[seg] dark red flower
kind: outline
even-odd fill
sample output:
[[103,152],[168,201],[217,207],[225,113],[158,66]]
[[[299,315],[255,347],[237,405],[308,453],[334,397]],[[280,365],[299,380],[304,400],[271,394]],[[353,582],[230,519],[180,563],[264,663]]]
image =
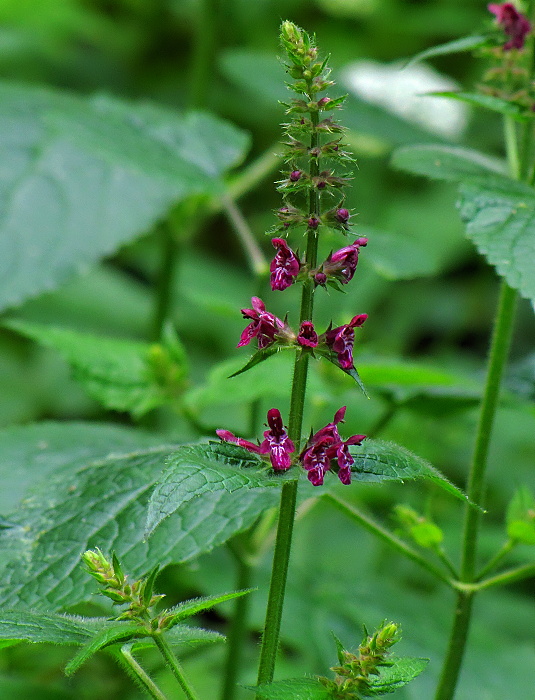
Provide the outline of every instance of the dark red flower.
[[240,341],[236,347],[246,346],[254,337],[258,337],[258,348],[262,349],[274,342],[276,335],[286,326],[283,322],[272,314],[266,311],[264,302],[257,297],[252,297],[251,301],[253,309],[242,309],[241,311],[245,319],[251,319],[251,323],[245,328],[241,335]]
[[318,343],[318,335],[314,328],[313,322],[308,321],[302,321],[297,337],[297,341],[300,345],[310,347],[317,347]]
[[353,369],[353,358],[352,354],[354,342],[354,328],[362,326],[367,318],[367,314],[360,314],[352,318],[348,324],[329,330],[324,335],[325,342],[332,351],[336,353],[339,364],[342,369]]
[[354,461],[348,450],[349,446],[355,444],[360,445],[366,436],[362,435],[354,435],[344,442],[338,431],[337,424],[343,421],[347,407],[342,407],[336,412],[333,421],[320,430],[311,437],[299,458],[307,472],[308,479],[315,486],[323,484],[325,472],[331,469],[331,460],[336,459],[338,466],[338,477],[343,484],[349,484],[351,480],[351,467]]
[[294,444],[290,439],[283,425],[281,415],[278,409],[273,408],[268,411],[267,418],[269,429],[264,432],[264,441],[259,445],[237,437],[229,431],[222,429],[216,430],[216,434],[224,441],[241,446],[251,452],[262,455],[269,454],[272,466],[275,471],[284,471],[291,467],[291,453],[295,452],[295,448]]
[[503,29],[506,35],[512,37],[503,46],[504,50],[518,49],[522,49],[524,45],[526,36],[531,30],[531,24],[525,16],[518,12],[512,3],[494,4],[492,3],[488,5],[488,10],[495,15],[498,23]]
[[277,250],[276,254],[270,265],[270,269],[271,275],[270,280],[272,290],[284,290],[292,284],[300,269],[300,265],[299,261],[292,250],[284,239],[280,238],[273,238],[272,243]]
[[368,239],[363,237],[357,239],[353,244],[340,249],[331,255],[322,265],[321,271],[328,276],[334,276],[343,284],[347,284],[353,278],[358,262],[360,248],[367,245]]

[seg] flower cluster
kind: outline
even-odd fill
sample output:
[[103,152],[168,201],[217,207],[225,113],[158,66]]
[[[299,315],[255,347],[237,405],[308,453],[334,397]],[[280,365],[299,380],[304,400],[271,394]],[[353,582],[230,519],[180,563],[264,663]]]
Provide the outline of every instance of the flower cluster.
[[488,10],[495,15],[497,22],[502,28],[505,34],[511,38],[504,44],[503,49],[507,51],[514,49],[522,49],[524,45],[527,34],[531,31],[531,24],[525,16],[518,12],[512,3],[494,4],[492,3],[488,5]]
[[367,318],[367,314],[359,314],[353,317],[349,323],[335,328],[330,328],[319,337],[312,321],[303,321],[300,326],[299,331],[296,335],[287,323],[266,310],[264,302],[257,297],[253,297],[251,301],[253,309],[241,309],[243,316],[251,321],[242,333],[237,348],[248,344],[256,337],[258,341],[258,349],[262,350],[277,342],[280,346],[294,344],[312,349],[317,349],[327,355],[331,354],[335,355],[340,368],[348,370],[353,368],[353,349],[355,337],[354,329],[363,325]]
[[[356,314],[349,322],[333,328],[331,324],[321,335],[315,328],[312,316],[313,299],[318,287],[331,286],[341,291],[354,278],[361,250],[369,241],[363,237],[355,237],[354,242],[330,253],[323,262],[318,262],[318,241],[323,229],[330,228],[347,235],[351,230],[351,213],[344,203],[343,189],[350,180],[349,173],[339,172],[341,162],[352,162],[352,157],[344,151],[343,130],[331,114],[344,102],[345,97],[333,98],[320,94],[333,85],[325,61],[319,60],[312,37],[291,22],[282,22],[281,41],[288,57],[287,72],[295,82],[289,86],[298,96],[285,105],[289,121],[285,126],[285,169],[277,186],[283,197],[283,205],[276,212],[278,221],[273,230],[277,235],[271,241],[276,253],[270,265],[270,282],[272,291],[284,291],[296,283],[302,283],[301,319],[297,333],[284,321],[267,310],[262,298],[252,297],[251,307],[240,310],[248,323],[241,336],[237,347],[248,345],[256,338],[258,351],[242,371],[269,358],[273,351],[283,347],[293,347],[306,364],[310,355],[324,357],[354,378],[358,378],[353,361],[355,330],[365,322],[367,314]],[[293,432],[288,435],[278,409],[272,407],[267,414],[267,428],[262,442],[252,443],[224,429],[216,430],[218,437],[268,459],[274,472],[285,472],[293,463],[301,462],[312,485],[322,485],[326,471],[334,469],[342,483],[349,484],[354,460],[349,451],[351,445],[360,445],[365,435],[354,435],[343,441],[337,429],[347,410],[344,406],[335,415],[333,421],[311,436],[305,447],[298,444],[301,427],[290,423]],[[306,230],[306,252],[303,258],[287,239],[297,229]],[[303,402],[307,373],[300,386],[294,382],[291,401]]]
[[[354,435],[343,441],[336,426],[343,421],[346,410],[345,405],[336,412],[333,421],[311,436],[302,452],[299,456],[299,460],[307,472],[308,479],[314,486],[323,485],[325,472],[330,470],[336,461],[339,480],[346,485],[351,483],[351,466],[355,462],[349,451],[350,445],[360,445],[366,436],[362,435]],[[283,424],[281,415],[278,409],[273,408],[268,411],[267,418],[269,429],[264,432],[264,441],[259,444],[238,437],[228,430],[219,429],[215,432],[223,441],[240,446],[252,453],[262,456],[269,456],[271,465],[276,472],[286,471],[292,464],[292,455],[295,451],[295,445],[289,437]]]

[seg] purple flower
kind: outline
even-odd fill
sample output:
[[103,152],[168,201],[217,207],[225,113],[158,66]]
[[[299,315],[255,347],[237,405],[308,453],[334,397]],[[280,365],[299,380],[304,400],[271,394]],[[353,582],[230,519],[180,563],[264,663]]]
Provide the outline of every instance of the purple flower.
[[272,466],[275,471],[283,471],[289,469],[291,465],[291,459],[290,454],[295,451],[294,443],[290,440],[284,427],[280,413],[278,409],[273,408],[268,411],[267,418],[269,429],[264,432],[264,441],[259,445],[237,437],[229,431],[222,429],[216,430],[216,433],[223,441],[238,445],[256,454],[264,455],[269,454]]
[[526,36],[531,30],[531,25],[528,19],[516,10],[512,3],[494,4],[488,4],[488,10],[496,16],[497,21],[502,27],[506,35],[512,37],[503,46],[504,50],[518,49],[522,49],[524,45]]
[[296,182],[301,178],[302,172],[299,170],[295,170],[291,172],[289,176],[289,180],[292,182]]
[[258,348],[262,349],[268,346],[274,342],[276,335],[286,326],[283,322],[272,314],[266,311],[264,302],[257,297],[252,297],[251,301],[253,309],[242,309],[241,311],[245,319],[251,319],[251,323],[244,329],[237,347],[241,347],[247,345],[254,337],[258,337]]
[[344,208],[341,208],[337,209],[334,215],[336,220],[342,224],[346,224],[349,220],[350,214],[348,210]]
[[280,238],[273,238],[272,243],[277,250],[276,254],[270,265],[271,278],[270,276],[271,287],[273,291],[278,290],[282,291],[291,285],[298,274],[300,269],[300,265],[299,261],[292,250],[284,239]]
[[353,277],[358,263],[360,247],[367,246],[368,239],[362,237],[357,239],[354,243],[341,249],[330,255],[328,259],[324,262],[321,268],[323,273],[336,277],[343,284],[347,284]]
[[353,359],[352,354],[354,342],[354,328],[362,326],[367,318],[367,314],[359,314],[351,319],[349,323],[339,327],[326,331],[324,338],[325,342],[332,351],[336,353],[339,364],[342,369],[353,369]]
[[354,435],[344,442],[338,431],[337,424],[343,421],[347,407],[342,407],[336,412],[333,421],[320,430],[311,437],[299,458],[307,472],[307,476],[310,482],[315,486],[323,484],[325,472],[331,469],[331,460],[336,459],[338,464],[338,476],[341,482],[346,485],[351,483],[351,467],[354,461],[348,450],[349,446],[355,444],[360,445],[366,436],[362,435]]
[[297,341],[299,345],[310,347],[317,347],[318,343],[318,335],[314,328],[313,322],[309,321],[302,321],[297,337]]

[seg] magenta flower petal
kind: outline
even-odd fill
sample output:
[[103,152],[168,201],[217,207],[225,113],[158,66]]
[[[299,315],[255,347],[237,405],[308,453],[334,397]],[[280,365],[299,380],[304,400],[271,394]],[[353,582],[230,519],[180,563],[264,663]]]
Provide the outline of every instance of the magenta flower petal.
[[271,243],[277,248],[277,252],[270,265],[271,278],[270,276],[271,287],[273,291],[278,290],[282,291],[288,287],[294,282],[294,278],[299,274],[300,266],[299,261],[292,250],[284,239],[278,238],[274,238]]
[[237,437],[231,432],[227,430],[221,429],[217,429],[216,433],[223,441],[238,445],[246,449],[251,452],[258,454],[263,454],[262,448],[258,445],[250,442],[241,438]]
[[353,358],[352,354],[354,342],[354,328],[362,326],[367,318],[367,314],[359,314],[351,319],[349,323],[334,329],[328,330],[325,334],[325,341],[327,345],[332,351],[336,353],[339,364],[342,369],[353,369]]
[[272,466],[275,471],[287,470],[291,465],[291,453],[295,452],[295,448],[294,443],[290,439],[283,425],[281,415],[278,409],[269,409],[267,416],[269,430],[264,432],[264,440],[261,446],[264,450],[266,454],[269,453]]
[[302,321],[299,332],[297,336],[297,341],[300,345],[313,348],[317,346],[319,341],[317,332],[315,331],[313,323],[309,321]]
[[524,45],[526,36],[531,30],[531,24],[525,16],[518,12],[512,3],[496,4],[492,3],[487,6],[489,11],[495,15],[498,23],[503,29],[506,35],[511,37],[503,46],[504,50],[518,49],[522,49]]
[[246,327],[242,333],[237,347],[241,347],[248,344],[256,336],[258,340],[258,348],[262,349],[268,346],[275,341],[277,333],[284,328],[284,323],[272,314],[266,311],[264,302],[256,296],[251,299],[253,309],[241,309],[242,314],[245,319],[251,319],[251,323]]

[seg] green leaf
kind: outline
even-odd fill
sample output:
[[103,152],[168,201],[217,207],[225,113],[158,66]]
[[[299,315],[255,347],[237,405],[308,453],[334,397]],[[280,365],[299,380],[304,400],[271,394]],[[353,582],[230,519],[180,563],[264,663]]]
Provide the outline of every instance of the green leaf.
[[103,618],[84,618],[76,616],[26,610],[1,610],[0,615],[0,639],[4,640],[8,639],[19,640],[35,643],[47,642],[57,644],[84,644],[98,633],[104,629],[108,629],[114,624]]
[[[21,498],[27,494],[30,487],[39,490],[39,484],[45,483],[54,472],[69,474],[82,464],[87,464],[107,457],[114,452],[118,454],[125,453],[161,444],[162,439],[139,430],[114,425],[73,422],[56,423],[48,421],[37,424],[11,427],[0,431],[0,477],[3,487],[0,491],[0,512],[16,511]],[[9,520],[12,526],[18,524]]]
[[210,609],[220,603],[240,597],[250,593],[253,589],[246,589],[224,594],[192,599],[185,601],[166,611],[166,629],[175,625],[192,616]]
[[535,193],[533,189],[512,181],[498,181],[490,184],[470,182],[461,185],[458,206],[461,217],[466,226],[467,236],[506,282],[523,296],[535,301]]
[[[171,512],[153,532],[148,543],[144,538],[144,527],[150,495],[169,458],[174,463],[178,445],[165,445],[150,449],[129,449],[125,455],[114,451],[112,442],[105,456],[98,461],[85,458],[77,442],[80,430],[74,430],[72,434],[74,459],[64,461],[56,472],[49,467],[46,480],[36,483],[31,495],[8,517],[17,526],[0,532],[0,559],[2,566],[0,585],[0,601],[5,607],[56,610],[90,599],[95,591],[95,583],[85,572],[80,563],[80,553],[96,547],[115,552],[133,579],[141,577],[152,566],[188,560],[221,544],[237,533],[248,528],[263,511],[277,504],[280,495],[277,488],[218,488],[203,493],[202,508],[197,498],[188,499],[179,506],[166,505]],[[201,493],[204,478],[201,470],[192,466],[195,475],[190,482],[185,474],[184,481]],[[65,452],[70,429],[69,424],[57,427],[56,436]],[[248,476],[254,470],[243,470],[244,479],[256,484],[271,485],[270,477]],[[203,456],[212,451],[207,445],[189,447],[194,466],[199,451]],[[231,450],[221,450],[219,462],[230,465],[238,459]],[[34,432],[29,425],[29,430],[19,429],[17,437],[23,445]],[[16,472],[22,460],[12,460],[9,467]],[[237,487],[242,476],[242,472],[234,469]],[[55,459],[55,455],[45,452],[41,459]],[[274,486],[281,482],[272,477]]]
[[405,448],[390,442],[374,439],[367,439],[360,445],[350,445],[350,452],[355,461],[351,468],[353,479],[357,481],[376,481],[428,478],[442,488],[462,501],[468,501],[467,496],[459,489],[446,479],[443,475],[424,459],[415,455]]
[[489,95],[459,91],[442,91],[440,92],[430,92],[425,94],[431,96],[447,98],[457,100],[469,104],[473,106],[483,108],[501,114],[509,116],[521,123],[533,118],[533,114],[529,112],[526,108],[510,101]]
[[155,581],[160,569],[159,563],[149,572],[147,578],[143,581],[142,588],[142,601],[145,607],[150,607],[150,603],[152,598],[153,590]]
[[354,380],[367,398],[369,398],[368,394],[357,370],[354,366],[348,369],[341,368],[338,361],[336,353],[335,353],[328,349],[325,350],[315,350],[316,354],[323,357]]
[[12,306],[29,297],[54,288],[127,242],[149,230],[177,202],[195,193],[213,193],[221,189],[219,177],[223,170],[236,164],[245,152],[249,138],[233,126],[207,114],[181,115],[157,105],[134,104],[107,97],[80,97],[46,88],[3,83],[0,87],[0,155],[4,168],[0,194],[0,308]]
[[101,337],[64,328],[53,327],[17,320],[4,321],[5,326],[58,351],[71,366],[74,378],[81,383],[88,394],[110,409],[131,412],[135,417],[139,417],[156,407],[169,402],[176,398],[185,379],[186,363],[180,342],[175,338],[166,343],[151,345],[137,341]]
[[526,487],[522,485],[515,493],[508,506],[506,520],[508,537],[514,541],[530,545],[535,545],[535,499],[532,492]]
[[180,514],[188,503],[195,503],[200,496],[223,494],[238,494],[243,491],[258,490],[266,495],[266,502],[273,500],[267,496],[268,491],[283,484],[283,477],[269,472],[265,462],[243,448],[233,445],[184,445],[166,458],[166,469],[151,495],[147,519],[146,534],[150,535],[159,524],[174,513]]
[[490,176],[496,177],[503,175],[503,180],[513,183],[509,178],[505,177],[506,165],[501,161],[474,150],[453,146],[425,145],[408,146],[397,149],[393,154],[391,161],[393,167],[404,171],[434,179],[458,182],[463,182],[467,179],[480,179],[488,181]]
[[256,351],[245,365],[240,369],[229,376],[228,378],[236,377],[268,359],[282,350],[292,349],[295,350],[295,347],[289,346],[285,346],[269,345],[271,346]]
[[424,671],[430,659],[421,658],[403,657],[390,657],[389,660],[393,665],[385,668],[381,668],[379,676],[371,678],[371,691],[368,695],[378,696],[393,692],[410,682]]
[[148,636],[147,630],[138,623],[136,624],[135,623],[117,623],[107,629],[102,630],[73,657],[68,663],[65,668],[65,674],[69,676],[73,675],[87,660],[97,652],[102,649],[113,644],[121,643],[125,643],[136,638]]
[[250,689],[255,691],[258,697],[267,700],[328,700],[332,697],[330,692],[316,679],[291,679],[280,681],[270,684],[255,686],[246,686]]
[[369,242],[360,264],[369,264],[380,275],[389,280],[413,279],[435,274],[438,266],[437,261],[430,251],[425,249],[418,240],[407,235],[385,232],[366,226],[358,226],[359,236],[369,237]]
[[413,57],[405,64],[405,68],[416,63],[433,57],[469,51],[485,46],[488,42],[490,34],[483,34],[464,37],[429,48],[417,54]]

